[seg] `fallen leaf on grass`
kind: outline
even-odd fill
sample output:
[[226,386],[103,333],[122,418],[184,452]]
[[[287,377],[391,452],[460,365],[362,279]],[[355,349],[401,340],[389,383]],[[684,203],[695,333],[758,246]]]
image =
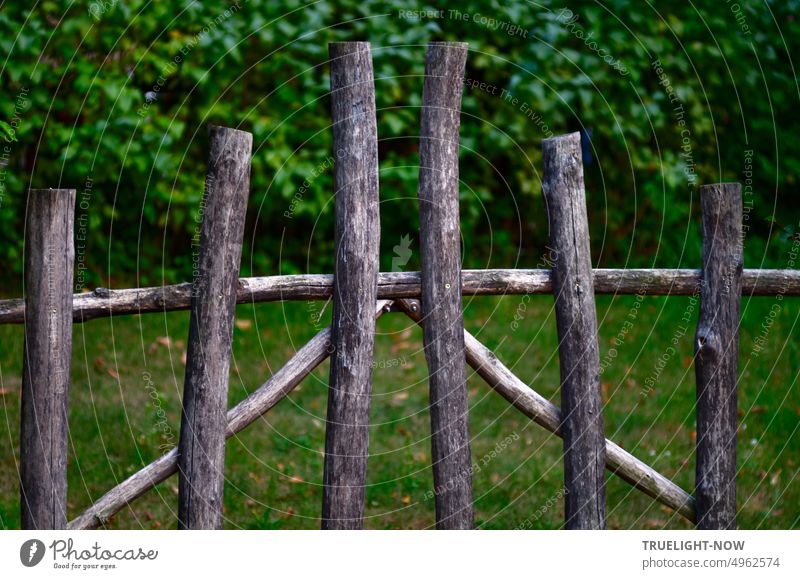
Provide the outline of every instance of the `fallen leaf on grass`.
[[393,401],[399,402],[408,399],[409,395],[407,391],[403,391],[397,393],[393,395]]
[[395,344],[390,347],[390,353],[397,353],[403,350],[411,349],[412,345],[410,341],[402,341]]

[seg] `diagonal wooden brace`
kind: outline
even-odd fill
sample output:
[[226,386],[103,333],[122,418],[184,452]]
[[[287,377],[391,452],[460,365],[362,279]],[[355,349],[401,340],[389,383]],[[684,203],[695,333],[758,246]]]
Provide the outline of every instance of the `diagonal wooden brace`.
[[[540,395],[522,381],[497,358],[495,354],[474,337],[471,333],[465,330],[465,350],[467,363],[495,390],[515,407],[532,420],[550,432],[560,436],[561,413],[559,408]],[[673,509],[691,522],[695,522],[695,498],[671,481],[611,441],[606,438],[606,468],[633,486],[659,502]],[[419,303],[415,300],[400,299],[393,304],[400,307],[413,320],[420,324]]]
[[[331,331],[329,326],[322,330],[304,346],[279,370],[258,389],[228,412],[226,437],[230,438],[251,424],[268,411],[287,395],[322,362],[329,356]],[[152,462],[109,491],[69,524],[69,530],[93,529],[102,526],[115,514],[157,485],[166,480],[177,472],[177,448],[171,451]],[[376,318],[391,310],[392,301],[379,300],[376,305]]]

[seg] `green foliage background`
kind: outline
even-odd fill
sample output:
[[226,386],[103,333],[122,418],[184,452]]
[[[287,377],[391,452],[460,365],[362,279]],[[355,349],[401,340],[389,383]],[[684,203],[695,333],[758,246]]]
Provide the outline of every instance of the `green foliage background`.
[[[3,3],[0,9],[0,72],[3,166],[0,196],[0,239],[6,283],[15,283],[21,268],[22,233],[27,187],[71,187],[79,190],[76,223],[79,257],[89,270],[79,284],[152,284],[181,281],[191,276],[190,241],[203,188],[208,123],[237,127],[254,133],[252,184],[243,273],[255,275],[331,270],[333,173],[324,165],[332,152],[328,91],[327,42],[369,39],[375,64],[381,161],[382,269],[390,269],[393,248],[405,234],[417,240],[417,147],[425,42],[444,39],[470,42],[467,78],[497,89],[465,88],[462,121],[462,223],[466,267],[537,267],[546,248],[547,221],[540,189],[541,139],[550,134],[584,130],[588,205],[595,259],[598,266],[699,267],[700,253],[697,188],[686,179],[682,136],[674,106],[652,63],[657,59],[683,107],[698,184],[747,178],[747,150],[752,150],[752,189],[745,192],[747,207],[746,267],[787,267],[787,239],[797,230],[799,157],[794,150],[800,130],[798,79],[790,56],[799,53],[798,1],[592,2],[459,2],[460,17],[447,7],[367,0],[332,2],[269,1],[211,2],[112,0],[87,2]],[[625,64],[625,75],[602,59],[599,50]],[[445,12],[416,19],[410,11],[428,9]],[[566,6],[578,19],[567,25]],[[513,103],[499,95],[501,88],[518,101]]]

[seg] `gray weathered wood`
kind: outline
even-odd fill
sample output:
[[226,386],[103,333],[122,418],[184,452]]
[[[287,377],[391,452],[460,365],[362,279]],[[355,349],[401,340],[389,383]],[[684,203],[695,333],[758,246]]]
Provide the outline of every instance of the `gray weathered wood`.
[[[184,310],[191,306],[191,283],[164,286],[115,290],[106,288],[97,288],[92,292],[74,294],[74,323],[110,316]],[[685,296],[696,295],[699,287],[700,270],[678,269],[594,269],[593,273],[595,294],[631,295],[635,294]],[[333,274],[304,274],[240,278],[237,289],[236,304],[300,300],[327,300],[332,296]],[[550,270],[538,269],[462,270],[462,294],[469,296],[504,295],[540,295],[552,293]],[[800,296],[800,270],[752,269],[743,271],[742,294],[746,296]],[[378,299],[420,298],[420,272],[382,272],[378,278]],[[22,323],[24,319],[24,300],[18,299],[0,300],[0,324]]]
[[[329,356],[331,344],[331,331],[329,326],[319,332],[270,378],[244,400],[228,411],[226,435],[229,438],[240,432],[266,413],[293,390],[296,386]],[[178,454],[177,447],[149,464],[109,491],[69,524],[69,530],[93,529],[106,524],[113,515],[177,472],[177,460]],[[391,301],[378,301],[375,308],[376,319],[390,309]]]
[[211,126],[207,177],[203,199],[199,254],[193,284],[181,427],[178,449],[179,485],[179,529],[216,529],[222,527],[225,437],[229,371],[236,297],[249,187],[252,138],[250,133],[222,127]]
[[736,449],[738,358],[740,310],[743,262],[742,241],[742,207],[741,186],[737,182],[704,186],[700,188],[703,240],[703,263],[699,318],[695,338],[695,362],[697,389],[696,488],[698,529],[732,529],[736,527]]
[[[464,330],[466,361],[494,390],[530,419],[557,436],[563,436],[560,427],[562,420],[561,410],[523,382],[497,358],[495,354],[468,332]],[[633,486],[659,502],[673,509],[693,523],[695,519],[695,501],[693,497],[674,483],[611,441],[605,439],[606,457],[606,468]],[[417,322],[421,319],[414,300],[401,299],[394,302],[411,318]]]
[[26,529],[64,529],[67,522],[68,403],[72,346],[72,309],[74,254],[73,232],[75,189],[30,189],[28,196],[24,244],[25,323],[21,407],[20,464],[21,500],[21,528]]
[[437,529],[471,529],[474,523],[468,421],[468,411],[461,295],[461,250],[459,207],[459,168],[458,163],[461,97],[467,50],[466,43],[430,43],[427,48],[421,119],[419,193],[420,213],[420,234],[423,328],[425,353],[429,371],[433,472]]
[[323,481],[322,529],[361,529],[363,524],[368,454],[368,435],[375,322],[372,309],[376,301],[380,236],[379,217],[377,124],[371,51],[368,42],[344,42],[329,44],[331,63],[331,98],[333,129],[333,145],[336,152],[335,176],[335,259],[332,332],[333,351],[331,355]]
[[586,209],[580,137],[578,133],[543,140],[543,157],[544,167],[542,187],[546,203],[550,230],[550,242],[556,253],[552,278],[558,334],[563,417],[566,528],[571,529],[601,529],[605,527],[605,446],[599,378],[599,353],[587,214]]

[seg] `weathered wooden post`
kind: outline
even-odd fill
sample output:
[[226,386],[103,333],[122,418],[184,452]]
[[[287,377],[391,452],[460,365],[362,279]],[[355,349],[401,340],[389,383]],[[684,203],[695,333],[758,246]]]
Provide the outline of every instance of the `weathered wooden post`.
[[695,363],[697,387],[696,476],[697,522],[700,529],[733,529],[736,525],[736,464],[737,396],[739,329],[743,263],[741,186],[737,183],[725,183],[700,187],[703,240],[703,264],[701,278],[701,303],[695,339]]
[[564,449],[566,528],[571,529],[601,529],[605,527],[605,445],[599,377],[599,356],[596,318],[580,139],[579,132],[543,140],[544,170],[542,184],[547,209],[551,243],[556,252],[552,277],[555,299],[560,361],[562,426]]
[[467,43],[430,43],[427,48],[421,122],[419,191],[422,304],[424,344],[429,373],[433,471],[437,529],[471,529],[474,523],[468,420],[468,408],[463,330],[460,221],[459,212],[459,144],[460,112],[464,73],[468,47]]
[[345,42],[329,44],[331,63],[331,96],[335,161],[335,247],[336,253],[333,298],[332,344],[323,481],[322,529],[361,529],[363,524],[368,453],[368,432],[375,323],[374,308],[376,303],[380,237],[379,216],[377,128],[371,46],[365,42]]
[[181,428],[178,450],[179,486],[179,529],[218,529],[222,524],[225,437],[229,371],[237,286],[249,188],[252,139],[251,133],[211,125],[207,178],[201,207],[200,246],[195,265]]
[[73,233],[75,190],[71,189],[29,189],[25,231],[24,281],[25,289],[24,350],[21,407],[20,468],[21,482],[21,528],[26,529],[65,529],[67,521],[68,402],[72,345],[72,319],[74,252]]

